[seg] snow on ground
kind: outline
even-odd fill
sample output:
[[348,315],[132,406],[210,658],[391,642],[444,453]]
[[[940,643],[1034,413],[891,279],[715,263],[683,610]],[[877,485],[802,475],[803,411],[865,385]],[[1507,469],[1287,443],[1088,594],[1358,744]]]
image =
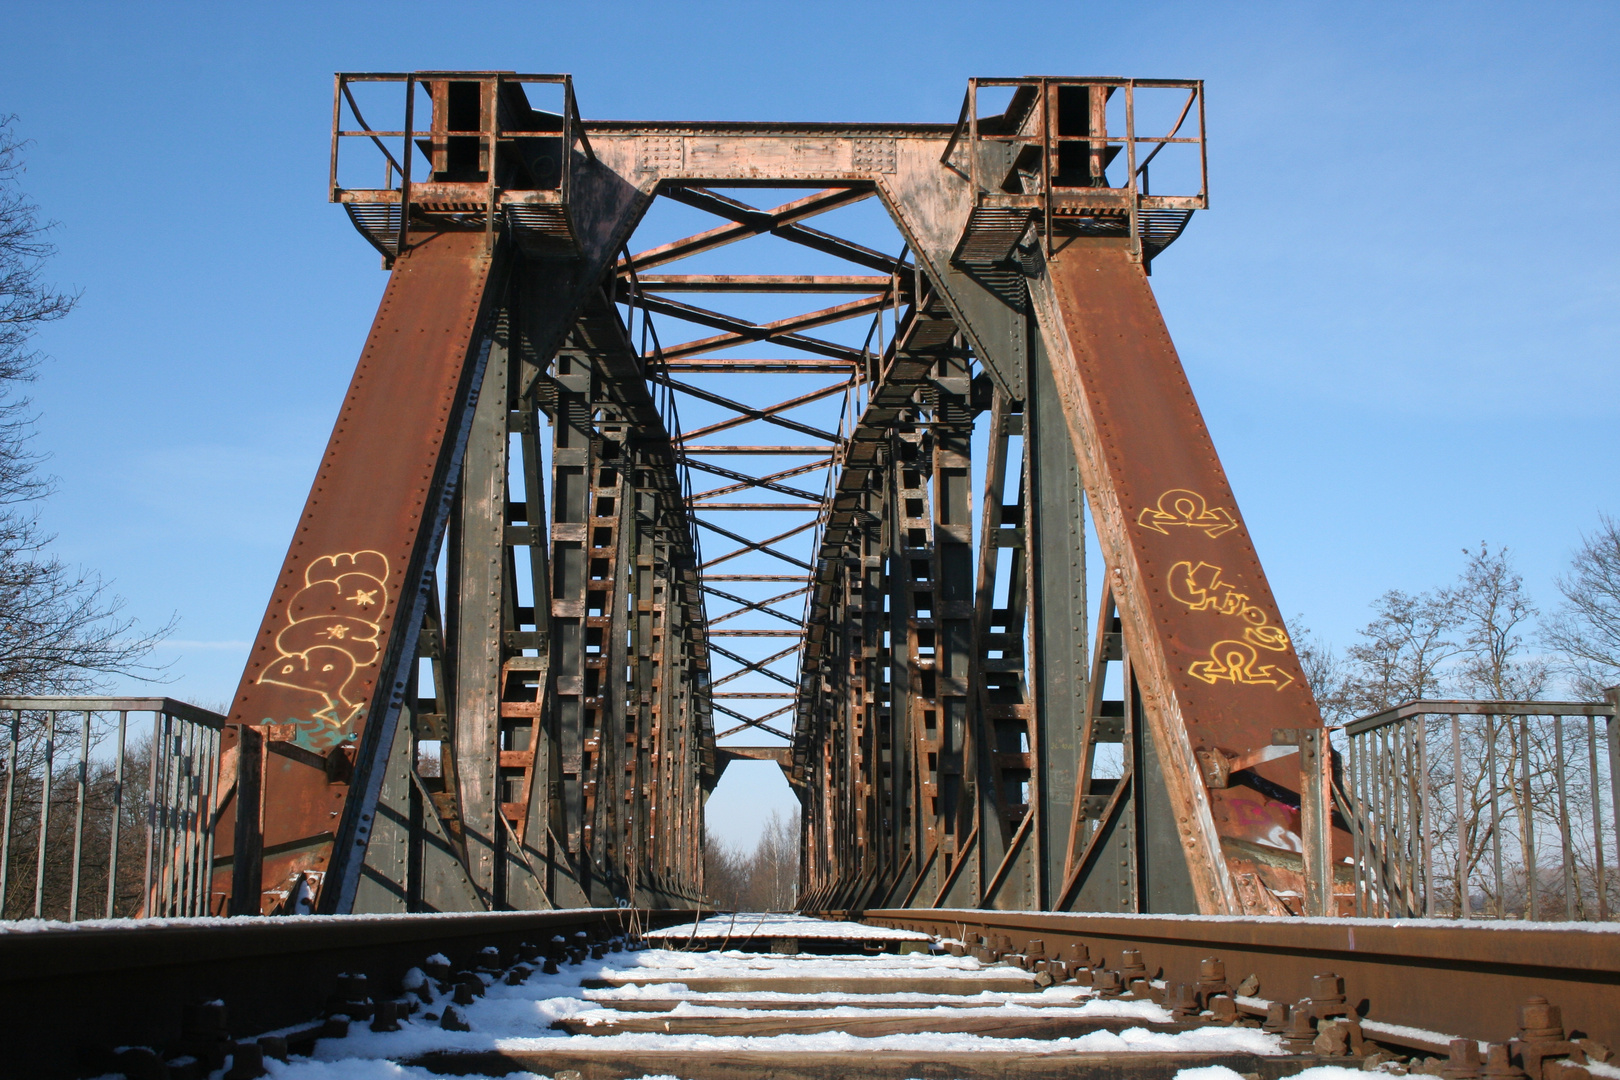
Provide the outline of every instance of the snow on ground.
[[[932,1008],[882,1008],[882,1003],[892,1003],[894,996],[864,996],[873,1006],[844,1000],[854,995],[824,995],[830,999],[826,1008],[795,1010],[788,1014],[795,1019],[869,1017],[874,1018],[914,1018],[930,1015],[953,1018],[1026,1016],[1033,1017],[1051,1017],[1053,1011],[1028,1002],[1008,1002],[976,1007],[961,1008],[941,1003]],[[1082,999],[1081,1003],[1064,1009],[1063,1017],[1084,1019],[1121,1018],[1169,1024],[1173,1018],[1170,1011],[1150,1001]],[[587,1010],[575,1014],[575,1018],[591,1025],[627,1018],[685,1017],[732,1018],[755,1016],[772,1011],[695,1003],[684,999],[673,1010],[655,1013],[623,1013],[611,1009]],[[912,995],[917,999],[938,1002],[939,998],[926,995]],[[779,999],[803,1000],[799,995],[775,995]],[[1042,995],[1032,994],[1027,997],[1043,1001]],[[701,1000],[708,1002],[715,995],[704,995]]]
[[909,976],[966,977],[981,980],[1003,979],[1027,985],[1032,976],[1008,965],[985,966],[970,956],[895,954],[829,956],[764,954],[736,949],[694,952],[653,949],[611,958],[618,965],[605,973],[602,978],[629,977],[640,979],[668,973],[673,981],[684,976],[710,978],[767,978],[776,977],[861,979],[870,978],[900,978]]
[[[1361,1069],[1338,1066],[1315,1066],[1283,1078],[1281,1080],[1368,1080],[1369,1074]],[[1243,1075],[1227,1067],[1219,1065],[1179,1070],[1173,1080],[1243,1080]]]
[[[648,950],[586,962],[550,976],[536,973],[521,987],[497,983],[461,1011],[472,1031],[448,1032],[423,1014],[441,1012],[449,998],[443,994],[392,1033],[374,1033],[363,1023],[352,1024],[348,1038],[319,1040],[312,1057],[266,1063],[275,1080],[426,1080],[427,1072],[390,1063],[433,1051],[662,1050],[697,1054],[728,1051],[847,1051],[892,1050],[918,1052],[990,1051],[1052,1053],[1142,1052],[1146,1051],[1282,1053],[1279,1039],[1257,1029],[1216,1028],[1166,1034],[1135,1027],[1119,1033],[1101,1031],[1066,1039],[1001,1039],[965,1034],[909,1034],[862,1038],[839,1032],[758,1037],[622,1033],[602,1036],[572,1035],[549,1026],[564,1017],[605,1018],[603,998],[645,996],[652,987],[627,987],[620,991],[591,991],[587,1000],[580,980],[662,971],[719,975],[743,970],[848,977],[868,971],[876,961],[898,976],[993,974],[950,956],[820,957],[765,956],[742,953],[691,953]],[[999,1015],[1032,1013],[1031,1001],[1081,1001],[1089,993],[1073,986],[986,999],[984,1012]],[[1167,1020],[1168,1014],[1150,1002],[1082,1001],[1083,1015],[1122,1016],[1149,1021]],[[827,1002],[827,1009],[794,1013],[798,1016],[855,1014],[861,995],[816,994],[812,999]],[[725,1000],[724,995],[703,995],[702,1004],[683,1003],[687,1015],[745,1015],[756,1010],[715,1008]],[[750,1000],[804,1000],[808,995],[750,994]],[[889,1010],[883,1014],[917,1016],[916,1010]],[[920,994],[905,997],[934,1002],[942,999]],[[1191,1080],[1233,1080],[1223,1075]],[[1339,1080],[1335,1077],[1312,1076],[1305,1080]],[[895,1001],[890,995],[870,1000]]]
[[[636,985],[586,991],[584,996],[589,1001],[607,1003],[626,1000],[646,1000],[697,999],[722,1005],[728,1002],[757,1002],[763,1004],[785,1002],[874,1007],[899,1002],[999,1005],[1008,1004],[1029,1005],[1058,1002],[1066,1003],[1091,997],[1091,991],[1073,985],[1055,986],[1044,991],[984,991],[971,995],[944,995],[917,993],[866,994],[849,992],[788,993],[771,991],[699,992],[690,991],[681,983]],[[1110,1004],[1127,1004],[1117,1001]]]
[[738,940],[754,937],[878,941],[931,941],[931,936],[920,932],[856,923],[824,920],[796,914],[756,913],[715,916],[690,925],[678,924],[644,934],[648,941],[727,938]]

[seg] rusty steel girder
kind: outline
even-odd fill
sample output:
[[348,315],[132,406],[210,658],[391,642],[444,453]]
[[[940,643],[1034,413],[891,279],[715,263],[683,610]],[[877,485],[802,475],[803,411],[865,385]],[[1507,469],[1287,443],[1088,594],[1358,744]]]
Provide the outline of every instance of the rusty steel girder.
[[[225,805],[218,827],[214,895],[230,897],[236,836],[251,836],[263,859],[258,881],[243,879],[258,895],[234,897],[233,911],[254,914],[284,909],[301,887],[325,911],[347,910],[356,882],[370,831],[368,807],[374,805],[403,701],[407,673],[426,608],[425,576],[431,571],[449,507],[449,492],[465,444],[471,391],[481,378],[488,353],[487,326],[504,256],[487,251],[481,234],[445,231],[423,238],[396,261],[232,704],[223,742],[225,756],[237,749],[243,724],[262,735],[263,802],[257,827],[237,831],[238,802]],[[342,874],[336,889],[322,884],[329,873]]]
[[[1323,723],[1231,489],[1139,262],[1115,239],[1072,238],[1059,243],[1031,288],[1056,379],[1107,563],[1104,592],[1120,612],[1141,704],[1153,734],[1201,910],[1209,914],[1276,913],[1264,894],[1303,890],[1303,875],[1276,865],[1274,852],[1291,846],[1287,839],[1310,836],[1298,811],[1250,783],[1230,783],[1231,772],[1245,770],[1277,788],[1299,792],[1302,778],[1296,759],[1264,759],[1278,731],[1320,731]],[[1340,855],[1348,854],[1349,834],[1340,832]]]

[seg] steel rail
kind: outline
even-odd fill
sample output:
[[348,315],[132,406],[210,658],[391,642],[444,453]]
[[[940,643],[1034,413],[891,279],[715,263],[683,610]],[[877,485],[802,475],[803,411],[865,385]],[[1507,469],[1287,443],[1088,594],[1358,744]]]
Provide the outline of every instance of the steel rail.
[[1504,1044],[1520,1036],[1521,1008],[1535,996],[1562,1008],[1565,1026],[1611,1047],[1620,1042],[1620,926],[1411,920],[1125,915],[971,910],[887,910],[864,911],[864,922],[957,937],[1007,935],[1015,952],[1025,952],[1035,940],[1049,956],[1076,942],[1112,960],[1125,949],[1138,949],[1150,975],[1162,969],[1166,984],[1198,981],[1203,960],[1220,959],[1234,987],[1252,974],[1259,984],[1246,998],[1262,1013],[1266,1002],[1292,1003],[1313,996],[1313,978],[1330,973],[1343,979],[1349,1007],[1382,1029],[1367,1036],[1381,1042],[1399,1042],[1399,1033],[1384,1030],[1391,1024],[1434,1034],[1440,1041],[1411,1036],[1405,1046],[1431,1054],[1446,1052],[1449,1037]]
[[638,927],[664,926],[693,921],[700,909],[643,910],[626,908],[494,913],[221,918],[91,922],[31,932],[0,930],[0,1012],[10,1033],[28,1032],[28,1038],[7,1038],[1,1074],[51,1078],[122,1070],[112,1055],[118,1046],[173,1046],[181,1037],[186,1010],[209,1000],[223,1001],[228,1009],[226,1035],[239,1038],[319,1020],[343,973],[365,973],[374,985],[391,987],[432,954],[444,954],[457,969],[476,967],[483,949],[495,947],[507,958],[524,942],[547,944],[554,935],[583,932],[596,942]]

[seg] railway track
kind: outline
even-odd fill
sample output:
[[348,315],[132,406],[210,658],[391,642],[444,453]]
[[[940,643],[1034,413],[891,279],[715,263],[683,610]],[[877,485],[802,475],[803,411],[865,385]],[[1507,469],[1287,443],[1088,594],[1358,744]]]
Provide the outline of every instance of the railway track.
[[[406,1075],[539,1075],[569,1080],[672,1076],[701,1080],[778,1080],[1110,1077],[1171,1080],[1185,1069],[1222,1067],[1199,1080],[1281,1080],[1321,1066],[1485,1080],[1620,1078],[1609,1063],[1620,978],[1616,929],[1350,921],[1172,918],[926,911],[868,913],[864,922],[663,912],[653,926],[646,912],[584,910],[540,913],[178,921],[23,928],[0,932],[0,1059],[5,1075],[320,1080]],[[1464,1017],[1452,1028],[1433,1027],[1436,1016]]]

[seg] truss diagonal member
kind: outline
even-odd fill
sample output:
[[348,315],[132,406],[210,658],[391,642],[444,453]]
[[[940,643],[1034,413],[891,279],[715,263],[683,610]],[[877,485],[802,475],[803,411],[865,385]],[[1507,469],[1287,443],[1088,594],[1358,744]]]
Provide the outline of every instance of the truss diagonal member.
[[687,445],[683,447],[687,454],[746,456],[789,456],[812,455],[820,456],[823,464],[831,463],[831,458],[825,456],[830,448],[822,446],[786,445]]
[[[780,331],[770,334],[767,339],[772,343],[820,356],[838,359],[858,369],[870,358],[860,350],[795,332]],[[703,353],[733,348],[762,339],[742,334],[723,334],[681,343],[663,350],[660,354],[664,361],[677,363]]]
[[708,425],[683,434],[678,442],[683,445],[690,440],[746,424],[757,420],[783,427],[835,444],[842,441],[838,435],[777,415],[784,411],[847,392],[849,380],[838,382],[792,399],[764,408],[755,408],[677,380],[659,377],[655,379],[672,388],[739,413],[738,417]]
[[[640,289],[652,293],[676,292],[727,293],[872,293],[893,291],[895,280],[892,276],[868,275],[784,274],[692,274],[649,277],[637,276],[636,283]],[[912,279],[908,274],[900,277],[902,294],[906,292]]]
[[[796,706],[788,704],[757,718],[748,718],[717,705],[715,708],[736,718],[743,719],[745,723],[716,735],[716,739],[724,738],[737,733],[750,726],[758,727],[768,721],[792,711]],[[765,730],[771,730],[773,734],[780,734],[771,729]],[[778,737],[788,738],[784,734]]]
[[685,358],[664,361],[663,370],[681,373],[706,373],[819,374],[848,376],[859,368],[847,359],[802,355],[767,358],[744,358],[725,355]]
[[643,295],[639,298],[638,305],[649,311],[705,326],[747,336],[752,340],[767,340],[779,332],[810,329],[845,321],[888,306],[891,300],[887,295],[879,294],[765,323],[756,323],[742,318],[653,295]]
[[801,512],[820,513],[825,505],[821,503],[771,503],[757,502],[695,501],[688,504],[689,509],[731,512]]
[[714,588],[706,584],[700,587],[706,592],[744,606],[708,620],[711,626],[746,613],[751,610],[771,615],[797,626],[801,623],[800,619],[765,606],[782,600],[801,595],[809,591],[810,586],[806,585],[786,593],[759,601],[752,601]]
[[743,666],[743,670],[734,672],[710,684],[712,688],[750,673],[762,674],[795,689],[798,682],[762,666],[766,661],[755,662],[717,645],[711,641],[709,646],[710,650]]
[[665,264],[736,242],[840,207],[864,200],[875,194],[875,189],[862,186],[829,189],[764,211],[755,209],[754,213],[767,216],[770,222],[738,223],[723,226],[652,248],[619,261],[616,269],[622,274]]
[[727,217],[760,233],[767,233],[848,261],[890,274],[907,268],[894,257],[827,233],[797,224],[778,223],[773,219],[774,211],[762,210],[707,189],[696,187],[672,187],[662,192],[668,198],[722,217]]
[[[742,721],[744,726],[757,728],[782,739],[791,741],[791,736],[767,725],[764,721],[783,714],[794,709],[793,705],[785,706],[767,714],[764,718],[758,719],[750,718],[718,703],[711,702],[711,708],[732,718]],[[725,735],[735,734],[743,728],[737,728],[726,731]],[[717,735],[717,739],[725,736]]]
[[657,297],[642,297],[642,306],[647,310],[728,331],[722,334],[663,347],[659,354],[664,360],[674,360],[751,343],[766,342],[786,345],[808,352],[857,362],[866,359],[861,350],[805,335],[798,331],[842,322],[885,309],[890,304],[888,295],[877,295],[835,306],[760,324]]
[[832,460],[828,458],[758,477],[720,466],[694,460],[689,455],[686,459],[687,467],[740,482],[694,494],[687,500],[692,503],[740,491],[761,488],[820,504],[824,495],[777,483],[778,480],[827,468]]
[[[786,658],[798,651],[800,646],[796,644],[790,646],[756,662],[747,662],[751,667],[755,664],[762,665],[773,663]],[[747,672],[743,671],[726,675],[710,684],[712,688],[720,685],[727,681],[737,678]]]
[[763,541],[753,541],[716,525],[694,514],[691,519],[700,526],[739,543],[745,546],[705,562],[700,569],[705,570],[710,567],[752,551],[760,551],[808,571],[815,570],[810,564],[774,549],[770,545],[816,527],[817,521],[807,522]]
[[[741,732],[754,725],[742,724],[728,729],[715,735],[716,740],[722,739]],[[791,711],[792,705],[783,710],[779,710],[771,715],[778,715],[784,711]],[[774,729],[766,729],[771,731],[775,734]],[[787,738],[787,736],[783,735],[779,737]]]

